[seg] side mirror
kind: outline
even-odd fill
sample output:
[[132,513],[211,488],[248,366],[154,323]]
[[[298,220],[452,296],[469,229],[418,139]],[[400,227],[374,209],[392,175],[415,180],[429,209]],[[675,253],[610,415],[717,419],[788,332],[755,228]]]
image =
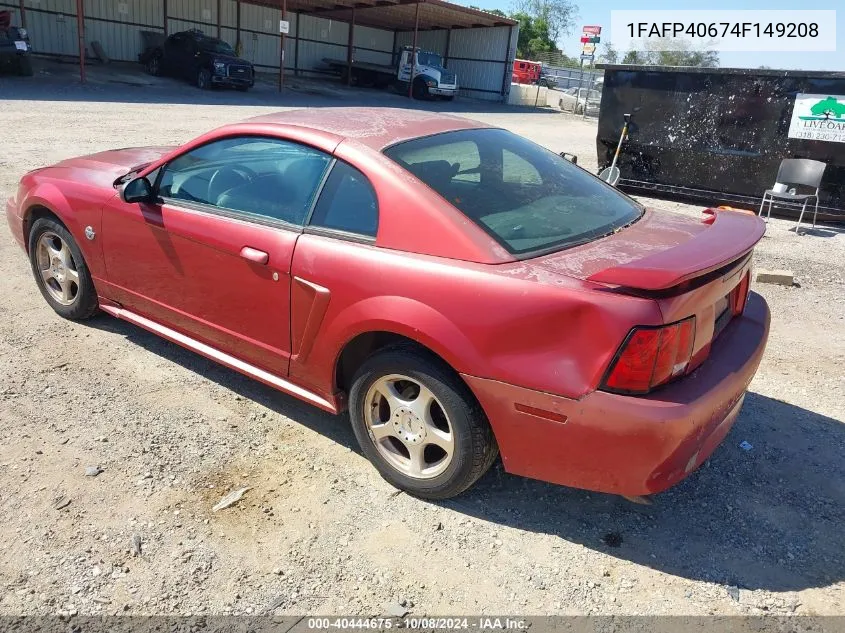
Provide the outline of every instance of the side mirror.
[[567,160],[573,163],[573,164],[577,164],[577,155],[565,152],[561,152],[559,155],[566,160]]
[[155,198],[152,185],[146,177],[139,177],[128,182],[121,191],[121,197],[124,202],[129,203],[146,203],[153,202]]

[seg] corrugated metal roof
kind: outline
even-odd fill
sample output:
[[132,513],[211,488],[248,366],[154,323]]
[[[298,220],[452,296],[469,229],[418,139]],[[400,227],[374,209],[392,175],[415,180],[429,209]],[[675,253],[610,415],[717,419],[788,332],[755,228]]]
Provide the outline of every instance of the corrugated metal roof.
[[[419,3],[419,30],[475,28],[517,25],[515,20],[440,0],[287,0],[285,8],[289,11],[300,12],[338,20],[351,21],[354,6],[356,24],[395,30],[413,30],[415,26],[417,7]],[[282,0],[270,0],[262,2],[254,2],[244,0],[244,4],[254,4],[266,6],[282,7]]]

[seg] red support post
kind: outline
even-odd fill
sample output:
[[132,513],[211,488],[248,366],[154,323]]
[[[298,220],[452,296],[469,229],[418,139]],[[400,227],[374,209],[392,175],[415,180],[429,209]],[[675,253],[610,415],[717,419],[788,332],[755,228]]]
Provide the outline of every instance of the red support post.
[[296,17],[296,24],[294,37],[295,45],[294,54],[295,58],[294,71],[295,76],[299,76],[298,60],[299,58],[299,28],[302,15],[301,10],[299,13],[295,13]]
[[85,50],[84,17],[83,0],[77,0],[77,16],[78,32],[80,80],[83,85],[86,81],[85,60]]
[[411,66],[409,78],[408,98],[413,98],[413,86],[417,57],[417,41],[420,5],[419,0],[416,2],[415,23],[413,39],[411,56],[410,58]]
[[[282,91],[284,82],[285,49],[284,51],[285,43],[285,34],[280,32],[280,68],[279,73],[278,88],[280,92]],[[286,7],[287,1],[283,0],[282,7],[282,20],[286,20],[287,16]]]
[[355,16],[355,7],[353,4],[350,23],[349,27],[347,50],[347,86],[352,86],[352,76],[353,54],[354,38]]
[[221,18],[222,7],[221,0],[217,0],[217,39],[222,39]]
[[26,15],[25,0],[20,0],[20,11],[21,27],[26,28],[27,24],[26,19]]
[[239,57],[242,56],[242,52],[243,47],[241,41],[241,5],[240,0],[236,0],[236,37],[235,50]]

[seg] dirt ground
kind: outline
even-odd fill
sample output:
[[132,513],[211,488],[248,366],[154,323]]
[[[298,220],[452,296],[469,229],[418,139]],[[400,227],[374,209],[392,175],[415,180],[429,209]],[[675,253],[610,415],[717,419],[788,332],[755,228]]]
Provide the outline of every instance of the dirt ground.
[[[796,237],[788,220],[773,220],[757,250],[757,268],[791,268],[800,286],[753,285],[769,302],[774,316],[769,347],[734,430],[705,466],[646,508],[610,496],[550,485],[505,474],[497,464],[471,492],[446,503],[429,503],[396,493],[359,454],[347,418],[329,416],[132,326],[103,315],[83,324],[63,321],[50,310],[36,289],[28,264],[4,223],[0,232],[0,442],[0,614],[287,614],[326,613],[383,614],[391,606],[416,614],[483,613],[562,614],[845,614],[845,268],[845,235],[839,227]],[[41,75],[32,80],[0,78],[0,117],[4,125],[0,170],[0,200],[6,200],[25,171],[72,156],[116,147],[181,143],[217,125],[284,108],[367,104],[411,106],[399,96],[365,91],[326,90],[303,83],[279,96],[269,86],[252,93],[206,93],[173,82],[146,88],[106,80],[81,88],[68,79]],[[584,167],[595,168],[595,123],[567,115],[459,101],[428,107],[455,111],[511,129],[553,149],[575,152]],[[226,492],[242,486],[252,487],[237,506],[215,513],[210,509]],[[654,200],[652,204],[682,213],[699,213],[699,208]],[[84,476],[88,465],[104,469],[98,477]]]

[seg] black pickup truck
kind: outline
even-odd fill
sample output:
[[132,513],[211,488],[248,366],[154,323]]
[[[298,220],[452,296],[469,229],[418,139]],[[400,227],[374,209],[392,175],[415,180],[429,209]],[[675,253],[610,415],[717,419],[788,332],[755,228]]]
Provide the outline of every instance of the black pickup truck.
[[144,64],[148,73],[155,76],[166,75],[183,78],[193,83],[201,89],[209,89],[215,86],[230,86],[245,91],[254,85],[255,78],[254,67],[249,61],[239,58],[229,44],[216,38],[210,37],[197,30],[191,30],[172,34],[159,46],[150,47],[139,56],[139,61]]
[[9,69],[21,75],[31,76],[33,72],[31,61],[31,48],[27,32],[23,28],[11,26],[11,11],[0,11],[0,69]]

